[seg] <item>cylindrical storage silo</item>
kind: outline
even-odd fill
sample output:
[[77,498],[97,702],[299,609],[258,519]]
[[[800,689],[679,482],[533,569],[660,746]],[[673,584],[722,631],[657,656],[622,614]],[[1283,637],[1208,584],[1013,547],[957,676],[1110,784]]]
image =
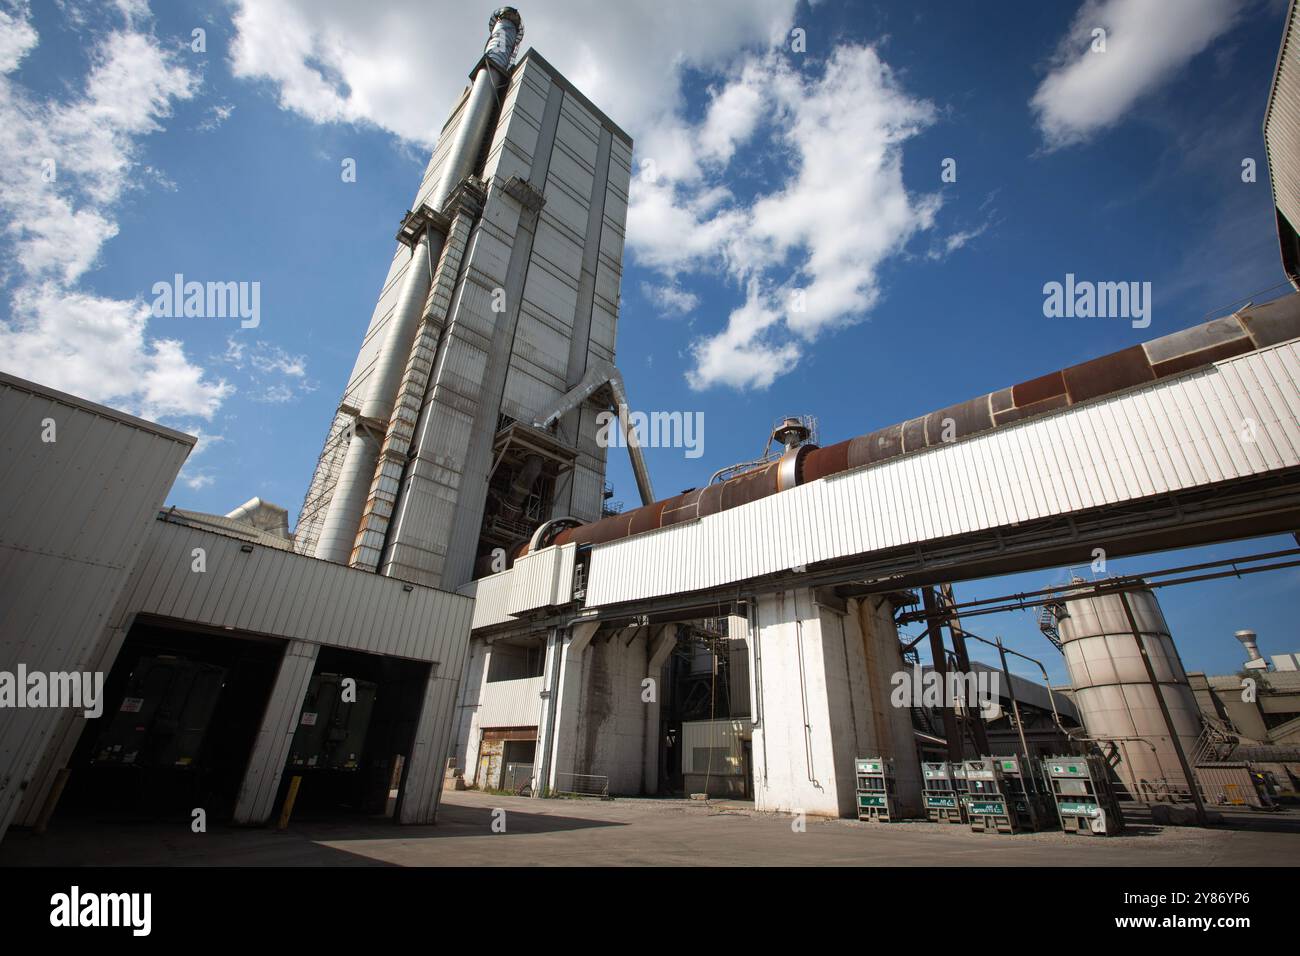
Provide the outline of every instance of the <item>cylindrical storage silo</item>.
[[[1133,798],[1143,800],[1159,799],[1171,790],[1185,792],[1188,788],[1170,734],[1119,594],[1067,600],[1058,627],[1077,707],[1090,737],[1114,741],[1122,758],[1115,769]],[[1190,762],[1202,727],[1200,713],[1156,597],[1149,589],[1126,594],[1175,729]]]

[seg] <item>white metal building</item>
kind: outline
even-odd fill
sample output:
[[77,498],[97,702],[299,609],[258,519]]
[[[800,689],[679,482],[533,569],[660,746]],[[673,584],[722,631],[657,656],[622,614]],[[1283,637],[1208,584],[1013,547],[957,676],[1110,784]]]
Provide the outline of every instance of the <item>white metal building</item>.
[[[199,660],[219,641],[243,641],[269,647],[273,660],[268,694],[245,704],[255,735],[242,761],[232,819],[240,823],[264,823],[272,813],[290,743],[300,723],[304,695],[323,649],[358,654],[352,661],[407,661],[419,681],[418,712],[406,750],[397,817],[403,822],[431,822],[438,802],[456,695],[468,640],[472,601],[461,596],[297,555],[251,526],[159,509],[195,439],[106,408],[6,376],[0,376],[0,438],[3,448],[0,484],[5,501],[0,544],[0,671],[110,673],[137,628],[184,630],[189,654]],[[111,695],[103,702],[105,719],[88,721],[80,708],[25,708],[6,711],[0,725],[0,822],[35,825],[58,798],[56,785],[84,735],[95,736],[124,700]],[[67,777],[75,783],[85,766],[78,760]]]

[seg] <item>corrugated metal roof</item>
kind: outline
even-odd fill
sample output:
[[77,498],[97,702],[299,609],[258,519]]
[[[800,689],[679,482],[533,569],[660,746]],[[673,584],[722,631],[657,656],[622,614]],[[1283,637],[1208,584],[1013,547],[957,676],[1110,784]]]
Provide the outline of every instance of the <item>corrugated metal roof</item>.
[[246,541],[284,550],[293,550],[295,544],[291,538],[283,537],[257,528],[246,522],[229,518],[225,516],[181,509],[174,506],[167,509],[160,517],[179,523],[210,530]]
[[1211,367],[905,457],[825,478],[704,518],[593,547],[587,595],[590,607],[711,588],[820,562],[1066,514],[1300,465],[1300,345],[1293,341],[1217,363]]

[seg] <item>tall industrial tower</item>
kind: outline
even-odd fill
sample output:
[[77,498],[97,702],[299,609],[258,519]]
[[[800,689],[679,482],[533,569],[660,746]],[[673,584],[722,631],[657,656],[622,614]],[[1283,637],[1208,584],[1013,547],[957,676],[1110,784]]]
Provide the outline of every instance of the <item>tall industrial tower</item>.
[[600,410],[623,405],[621,381],[613,364],[632,147],[631,139],[533,50],[516,58],[524,27],[518,11],[505,6],[491,15],[488,44],[445,123],[410,211],[400,220],[395,254],[303,505],[294,541],[299,552],[425,585],[454,589],[474,577],[475,564],[527,540],[540,526],[598,519],[602,510],[606,451],[596,440]]

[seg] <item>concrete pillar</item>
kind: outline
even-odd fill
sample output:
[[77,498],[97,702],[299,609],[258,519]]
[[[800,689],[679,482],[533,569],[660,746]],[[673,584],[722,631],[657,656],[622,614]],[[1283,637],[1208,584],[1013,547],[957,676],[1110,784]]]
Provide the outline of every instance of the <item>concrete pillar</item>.
[[319,645],[294,640],[286,647],[242,781],[234,812],[234,822],[238,824],[263,824],[270,818],[283,771],[301,711],[301,707],[311,679],[319,649]]
[[[572,737],[579,706],[579,697],[582,680],[582,656],[599,627],[599,622],[581,622],[570,628],[555,628],[548,642],[548,650],[543,682],[545,703],[542,721],[538,731],[534,777],[532,784],[533,796],[540,796],[543,789],[553,789],[555,785],[557,760],[572,761],[572,746],[568,739]],[[566,740],[566,746],[559,746],[562,739]],[[569,770],[567,763],[561,769]]]
[[850,599],[847,603],[849,615],[846,625],[852,632],[852,622],[856,622],[861,643],[863,664],[868,681],[868,701],[871,723],[866,745],[876,741],[879,753],[865,753],[861,756],[882,756],[894,759],[898,804],[903,813],[921,815],[921,774],[910,707],[895,707],[892,702],[893,676],[905,670],[892,603],[882,596],[867,596],[860,599]]
[[830,816],[856,817],[856,782],[854,761],[859,757],[880,756],[895,759],[900,789],[900,809],[905,813],[919,810],[919,769],[911,736],[910,713],[889,707],[889,675],[901,668],[896,629],[886,611],[887,624],[874,610],[867,614],[868,631],[863,631],[863,615],[856,601],[844,601],[803,588],[758,597],[751,643],[755,723],[753,737],[755,802],[758,809]]
[[463,770],[466,785],[473,783],[477,765],[477,755],[481,733],[479,713],[491,660],[491,645],[485,640],[472,638],[462,680],[456,725],[455,757],[458,767]]
[[642,751],[643,764],[642,791],[645,795],[657,795],[659,788],[659,748],[660,700],[664,689],[660,686],[662,669],[676,645],[677,629],[675,624],[660,626],[657,633],[647,644],[647,654],[646,675],[655,681],[655,692],[653,700],[645,702],[644,716],[645,720]]

